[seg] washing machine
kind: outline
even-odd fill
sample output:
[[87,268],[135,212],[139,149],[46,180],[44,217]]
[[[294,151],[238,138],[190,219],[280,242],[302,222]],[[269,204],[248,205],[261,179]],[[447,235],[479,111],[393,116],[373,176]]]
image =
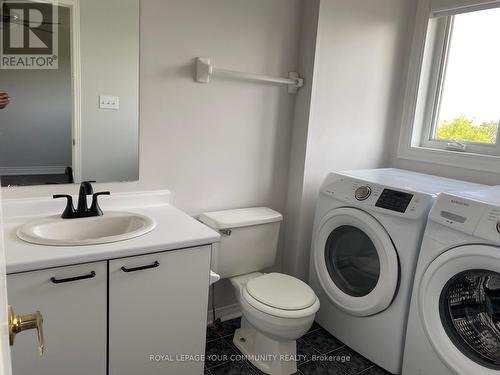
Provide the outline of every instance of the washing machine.
[[413,288],[404,357],[403,375],[500,375],[500,187],[480,191],[465,193],[442,194],[431,211],[425,233]]
[[403,351],[413,278],[428,214],[438,194],[442,192],[478,188],[479,185],[396,169],[375,169],[330,174],[321,186],[315,216],[310,271],[310,283],[320,300],[321,306],[316,319],[321,326],[347,345],[381,367],[394,374],[401,374]]

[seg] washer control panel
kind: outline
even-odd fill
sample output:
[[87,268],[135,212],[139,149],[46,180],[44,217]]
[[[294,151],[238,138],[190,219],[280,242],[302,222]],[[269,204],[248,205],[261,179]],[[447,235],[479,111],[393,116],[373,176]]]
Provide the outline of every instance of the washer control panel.
[[500,244],[500,207],[490,205],[485,207],[485,212],[482,218],[477,227],[475,234],[479,237],[487,239]]
[[471,201],[466,199],[445,193],[442,193],[430,212],[429,218],[445,226],[449,227],[467,234],[472,235],[484,213],[484,205],[478,202]]
[[429,218],[443,225],[473,236],[479,238],[491,241],[495,243],[500,243],[500,206],[492,205],[477,200],[455,195],[442,193],[430,213]]

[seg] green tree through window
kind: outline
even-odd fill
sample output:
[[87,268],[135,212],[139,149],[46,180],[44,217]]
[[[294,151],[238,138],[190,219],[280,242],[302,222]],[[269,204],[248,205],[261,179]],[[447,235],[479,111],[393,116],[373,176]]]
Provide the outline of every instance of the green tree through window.
[[463,115],[462,115],[451,121],[444,121],[440,124],[438,126],[436,130],[435,138],[439,140],[455,140],[469,142],[473,142],[490,144],[494,144],[496,143],[499,126],[499,121],[494,121],[484,122],[478,125],[473,124],[473,119],[470,119]]

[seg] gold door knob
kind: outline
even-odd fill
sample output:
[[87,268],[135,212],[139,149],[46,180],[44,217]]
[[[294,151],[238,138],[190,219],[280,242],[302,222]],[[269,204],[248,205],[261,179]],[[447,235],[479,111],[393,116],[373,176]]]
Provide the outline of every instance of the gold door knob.
[[43,354],[45,346],[44,342],[43,325],[43,318],[42,314],[38,311],[33,314],[23,315],[18,315],[14,313],[12,306],[9,306],[9,337],[10,345],[13,345],[16,334],[28,330],[37,329],[39,352],[40,356]]

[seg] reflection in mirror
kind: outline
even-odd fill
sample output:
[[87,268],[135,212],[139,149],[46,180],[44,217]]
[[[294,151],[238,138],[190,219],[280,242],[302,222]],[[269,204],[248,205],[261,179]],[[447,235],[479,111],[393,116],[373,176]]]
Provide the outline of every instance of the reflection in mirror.
[[60,0],[54,3],[34,1],[2,2],[0,22],[0,31],[3,42],[0,54],[0,173],[2,186],[74,183],[86,180],[104,182],[137,180],[139,171],[138,160],[139,143],[138,104],[139,82],[139,0]]

